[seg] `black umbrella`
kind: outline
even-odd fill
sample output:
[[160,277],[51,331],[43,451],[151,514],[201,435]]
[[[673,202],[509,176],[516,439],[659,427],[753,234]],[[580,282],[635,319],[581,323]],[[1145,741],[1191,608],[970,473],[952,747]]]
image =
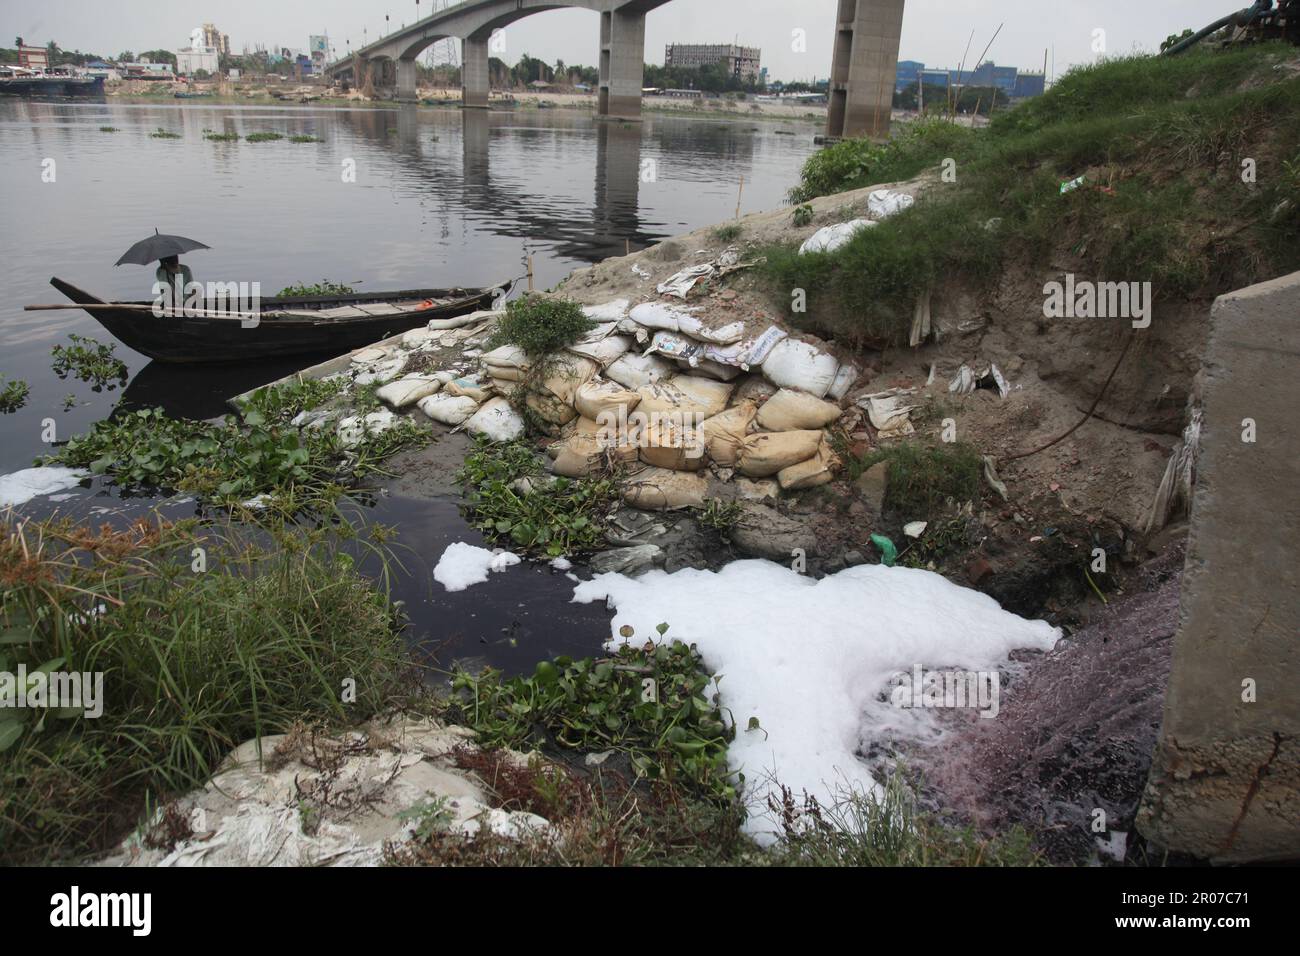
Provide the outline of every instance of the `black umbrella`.
[[135,243],[115,264],[119,266],[126,263],[144,265],[171,256],[175,256],[199,249],[210,249],[207,245],[184,237],[161,234],[155,229],[155,235]]

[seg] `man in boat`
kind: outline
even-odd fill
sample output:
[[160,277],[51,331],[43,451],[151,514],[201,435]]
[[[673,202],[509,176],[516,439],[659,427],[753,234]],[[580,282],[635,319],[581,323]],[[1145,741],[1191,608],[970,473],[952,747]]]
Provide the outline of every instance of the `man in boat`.
[[194,282],[192,271],[188,266],[180,263],[178,255],[170,255],[160,259],[155,275],[156,281],[167,287],[170,291],[167,296],[173,308],[179,309],[185,301],[185,295],[190,283]]

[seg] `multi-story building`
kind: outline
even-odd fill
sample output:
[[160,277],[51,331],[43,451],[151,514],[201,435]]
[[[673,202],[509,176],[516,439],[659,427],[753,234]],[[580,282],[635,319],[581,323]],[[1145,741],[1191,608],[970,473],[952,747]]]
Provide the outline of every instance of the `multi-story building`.
[[202,45],[207,48],[215,49],[219,55],[230,55],[229,35],[220,32],[213,23],[205,23],[202,27]]
[[923,62],[900,60],[897,67],[895,91],[901,92],[924,78],[924,83],[928,86],[938,85],[956,87],[968,86],[979,87],[996,87],[1012,99],[1021,99],[1041,95],[1045,92],[1045,77],[1042,72],[1022,71],[1015,67],[999,66],[989,60],[973,69],[962,70],[943,68],[927,68]]
[[666,46],[665,66],[697,69],[723,63],[729,74],[747,82],[758,82],[761,66],[761,49],[738,46],[734,44],[670,44]]

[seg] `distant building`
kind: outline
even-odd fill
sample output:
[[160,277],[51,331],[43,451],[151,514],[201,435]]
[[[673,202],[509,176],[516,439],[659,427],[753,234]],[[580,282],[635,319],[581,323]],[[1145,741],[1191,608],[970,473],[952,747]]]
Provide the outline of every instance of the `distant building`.
[[[216,31],[212,24],[206,24],[202,27],[193,29],[190,35],[190,48],[176,51],[176,70],[178,75],[192,76],[201,71],[214,75],[219,72],[220,66],[222,35]],[[228,48],[228,37],[226,43]]]
[[205,23],[202,27],[202,46],[216,50],[219,55],[230,55],[229,35],[220,32],[213,23]]
[[50,67],[47,49],[43,47],[36,47],[24,45],[19,37],[17,53],[19,66],[25,69],[42,72]]
[[1022,99],[1042,95],[1045,91],[1045,77],[1042,72],[1022,71],[1015,67],[999,66],[989,60],[973,69],[929,68],[919,61],[900,60],[897,66],[895,92],[901,92],[922,80],[927,86],[962,87],[993,87],[1003,92],[1011,99]]
[[666,46],[665,66],[697,69],[722,63],[729,74],[747,82],[758,82],[761,68],[761,48],[742,47],[733,44],[713,45],[687,44],[670,44]]

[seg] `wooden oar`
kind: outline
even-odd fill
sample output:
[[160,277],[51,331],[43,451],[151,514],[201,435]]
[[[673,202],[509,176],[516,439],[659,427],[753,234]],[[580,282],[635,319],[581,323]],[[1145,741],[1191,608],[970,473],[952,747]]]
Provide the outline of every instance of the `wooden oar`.
[[[24,306],[24,311],[73,310],[110,310],[154,312],[155,307],[151,305],[144,305],[117,303],[87,303],[85,304],[41,304]],[[229,312],[209,312],[205,310],[186,310],[182,307],[180,316],[165,314],[159,318],[196,317],[223,319],[240,319],[263,318],[273,315],[291,314],[284,311],[251,313]],[[300,313],[304,315],[312,315],[309,313]]]

